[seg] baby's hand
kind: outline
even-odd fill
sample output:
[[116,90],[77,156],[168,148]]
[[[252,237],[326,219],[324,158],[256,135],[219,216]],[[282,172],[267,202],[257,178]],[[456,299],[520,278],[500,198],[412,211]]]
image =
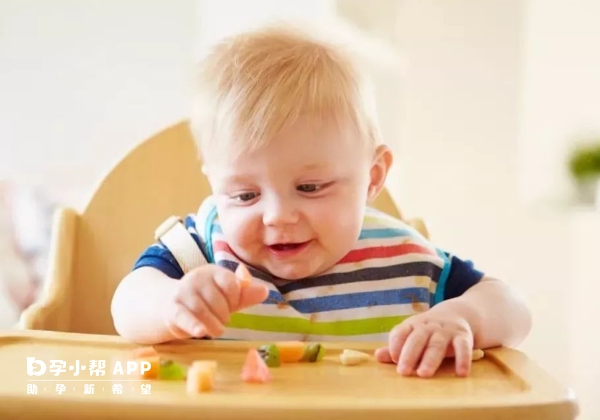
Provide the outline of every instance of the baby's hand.
[[243,286],[244,280],[236,277],[234,273],[227,269],[213,264],[209,264],[194,269],[181,278],[175,294],[170,298],[165,307],[164,317],[166,325],[176,339],[207,336],[218,337],[223,333],[232,313],[247,307],[263,302],[268,297],[268,288],[264,285],[253,281]]
[[470,325],[465,319],[450,311],[442,310],[431,310],[409,318],[394,328],[389,335],[388,347],[376,350],[377,361],[384,363],[395,363],[400,374],[407,376],[415,373],[421,377],[429,377],[433,376],[445,358],[454,355],[456,373],[460,376],[468,376],[470,371],[473,348],[473,336]]

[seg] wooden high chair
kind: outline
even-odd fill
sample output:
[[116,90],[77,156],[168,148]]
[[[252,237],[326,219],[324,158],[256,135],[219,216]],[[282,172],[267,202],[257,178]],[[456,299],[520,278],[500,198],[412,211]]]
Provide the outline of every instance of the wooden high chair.
[[[201,171],[201,164],[187,122],[181,122],[161,132],[138,145],[117,164],[100,183],[81,213],[69,208],[61,208],[55,213],[48,274],[44,289],[37,302],[24,311],[19,322],[19,328],[27,329],[115,335],[110,308],[113,294],[120,280],[131,270],[136,259],[145,248],[154,242],[154,230],[171,215],[182,216],[196,212],[202,200],[210,194],[210,186]],[[395,217],[403,218],[387,191],[383,191],[375,204],[377,208]],[[419,219],[407,221],[427,238],[425,226]]]
[[[313,383],[301,369],[293,370],[268,391],[275,397],[256,400],[256,394],[239,385],[239,367],[233,358],[244,359],[248,343],[216,340],[187,340],[182,343],[156,346],[164,357],[183,357],[190,362],[201,349],[207,359],[218,360],[220,376],[226,379],[221,395],[196,399],[186,395],[184,385],[154,381],[151,386],[161,397],[146,401],[130,394],[92,398],[56,394],[52,391],[40,396],[25,395],[25,380],[0,382],[0,418],[46,418],[48,411],[65,418],[75,411],[84,415],[126,416],[148,420],[173,415],[180,419],[197,417],[199,408],[206,416],[231,419],[250,417],[304,419],[328,415],[356,420],[374,417],[427,419],[438,418],[469,420],[479,418],[570,420],[577,418],[578,406],[574,395],[521,353],[511,349],[486,349],[485,357],[474,365],[471,377],[455,379],[447,371],[435,379],[416,383],[395,375],[380,375],[385,368],[369,363],[343,370],[334,357],[343,349],[344,343],[328,344],[328,362],[320,364],[319,385],[320,404],[314,404],[314,392],[301,392]],[[194,213],[210,191],[186,123],[182,122],[143,142],[114,167],[102,181],[81,213],[68,208],[57,210],[54,223],[50,265],[43,295],[21,315],[20,327],[27,330],[0,333],[0,349],[4,350],[0,369],[11,377],[23,378],[23,359],[25,355],[63,360],[70,364],[78,363],[83,354],[94,360],[110,359],[131,349],[131,344],[116,336],[110,309],[113,294],[120,280],[129,272],[140,253],[154,241],[154,231],[170,216]],[[375,206],[391,215],[403,218],[387,191],[383,191]],[[371,352],[377,343],[356,343],[353,349]],[[427,237],[424,225],[417,219],[412,224]],[[392,397],[389,389],[396,389],[399,398]],[[44,380],[56,381],[51,371]],[[120,375],[108,376],[119,383]],[[35,404],[27,403],[33,398],[37,399]]]

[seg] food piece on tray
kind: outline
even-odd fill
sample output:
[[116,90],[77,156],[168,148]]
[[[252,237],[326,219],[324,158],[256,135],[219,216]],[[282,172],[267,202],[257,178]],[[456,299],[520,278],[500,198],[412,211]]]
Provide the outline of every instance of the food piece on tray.
[[146,370],[141,373],[142,378],[147,379],[154,379],[159,376],[161,359],[157,351],[152,347],[141,347],[133,350],[133,358],[138,362],[146,362],[150,364],[150,368]]
[[259,346],[258,351],[260,355],[265,362],[268,367],[279,367],[281,364],[281,360],[278,346],[273,344]]
[[241,377],[244,382],[253,383],[268,383],[273,379],[267,365],[261,356],[257,349],[250,349],[247,354],[245,362],[242,369]]
[[186,379],[187,373],[187,368],[182,365],[171,360],[164,360],[160,362],[159,379],[166,380],[182,380]]
[[306,362],[317,362],[322,360],[325,354],[325,350],[324,346],[318,343],[306,343],[298,341],[286,341],[284,342],[278,342],[274,344],[269,344],[263,345],[258,348],[258,352],[269,367],[279,367],[283,363]]
[[339,355],[340,362],[344,365],[348,365],[348,366],[361,364],[362,363],[371,360],[371,356],[369,354],[361,352],[354,350],[346,349]]
[[279,342],[275,343],[279,351],[280,359],[282,363],[292,363],[301,361],[305,353],[306,343],[299,341],[287,341],[285,342]]
[[215,378],[217,370],[217,362],[206,360],[199,360],[193,362],[190,368],[188,369],[187,374],[186,390],[189,395],[212,391],[214,387]]
[[318,343],[310,343],[305,346],[304,353],[301,361],[308,362],[317,362],[322,360],[325,354],[325,350],[324,346]]

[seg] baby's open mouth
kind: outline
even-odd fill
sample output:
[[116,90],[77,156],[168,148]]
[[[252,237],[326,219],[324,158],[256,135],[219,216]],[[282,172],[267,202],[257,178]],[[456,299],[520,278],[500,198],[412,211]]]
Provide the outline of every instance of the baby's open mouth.
[[302,246],[302,243],[288,243],[284,244],[276,244],[270,245],[270,248],[277,251],[291,250],[296,249],[301,246]]
[[277,252],[292,251],[301,249],[309,243],[309,241],[305,241],[307,242],[291,243],[282,243],[269,245],[269,247],[272,251]]

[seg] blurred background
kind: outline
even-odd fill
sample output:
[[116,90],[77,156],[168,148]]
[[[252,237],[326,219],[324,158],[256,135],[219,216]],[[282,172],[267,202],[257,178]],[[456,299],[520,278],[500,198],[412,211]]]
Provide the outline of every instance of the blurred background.
[[125,1],[3,0],[0,4],[0,328],[10,328],[37,295],[45,273],[51,214],[56,205],[81,209],[101,177],[133,146],[159,131],[187,117],[192,67],[210,44],[222,36],[276,19],[301,19],[326,22],[330,28],[343,30],[369,65],[376,84],[381,126],[386,141],[397,154],[388,186],[405,215],[424,217],[436,244],[474,262],[481,269],[518,287],[528,298],[534,314],[534,329],[521,349],[577,392],[582,404],[582,419],[600,419],[600,328],[593,322],[600,319],[600,275],[597,267],[600,249],[600,3],[596,0],[229,0]]

